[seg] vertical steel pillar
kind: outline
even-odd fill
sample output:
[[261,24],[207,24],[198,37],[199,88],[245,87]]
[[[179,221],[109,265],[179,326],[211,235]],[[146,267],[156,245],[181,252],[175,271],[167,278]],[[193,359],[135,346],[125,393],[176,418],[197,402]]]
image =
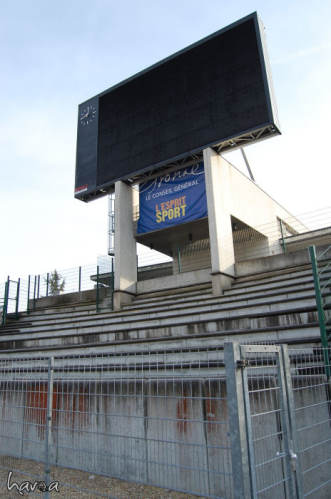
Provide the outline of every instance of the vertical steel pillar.
[[34,279],[34,283],[33,300],[33,308],[35,311],[36,305],[36,289],[37,281],[37,277],[35,274]]
[[49,273],[47,273],[46,282],[46,297],[48,297],[49,293]]
[[286,249],[286,244],[284,236],[283,222],[280,218],[279,220],[280,224],[280,228],[282,241],[283,252],[286,253],[287,247]]
[[53,399],[53,388],[54,366],[54,358],[50,357],[48,360],[48,382],[47,405],[46,425],[45,446],[45,481],[47,489],[45,493],[46,499],[50,497],[48,489],[50,482],[50,475],[51,469],[50,460],[50,445],[51,437],[52,421]]
[[78,291],[81,292],[81,266],[79,266],[79,278],[78,287]]
[[30,312],[29,304],[30,292],[30,285],[31,277],[29,274],[28,278],[28,282],[27,297],[27,314],[31,313]]
[[15,311],[16,319],[18,319],[19,303],[20,286],[20,279],[19,277],[17,283],[16,300],[16,304]]
[[181,259],[180,247],[178,247],[177,250],[178,267],[178,272],[180,273],[182,272]]
[[296,497],[300,498],[304,497],[303,491],[302,474],[302,469],[300,459],[300,454],[298,453],[297,430],[296,426],[295,407],[291,375],[290,359],[287,345],[281,345],[281,353],[284,372],[284,380],[286,389],[286,393],[288,414],[289,432],[291,437],[290,444],[290,458],[291,468],[294,474],[295,487]]
[[97,279],[96,296],[96,312],[99,312],[99,264],[97,267]]
[[2,326],[4,327],[6,323],[7,314],[8,310],[9,289],[10,285],[10,277],[8,276],[5,286],[4,300],[2,314]]
[[224,345],[224,357],[226,369],[227,396],[227,400],[229,415],[230,435],[232,464],[232,471],[234,482],[234,499],[251,499],[253,497],[251,486],[251,473],[249,463],[249,456],[245,413],[244,392],[242,371],[238,366],[241,359],[240,352],[240,345],[236,343],[226,343]]
[[111,264],[111,305],[112,311],[114,308],[114,257],[112,257]]
[[325,314],[324,310],[319,277],[315,246],[309,246],[309,253],[312,266],[314,281],[316,303],[317,307],[319,324],[320,330],[321,341],[323,349],[323,355],[325,368],[325,372],[328,380],[330,379],[330,365],[328,347],[328,342],[326,326]]

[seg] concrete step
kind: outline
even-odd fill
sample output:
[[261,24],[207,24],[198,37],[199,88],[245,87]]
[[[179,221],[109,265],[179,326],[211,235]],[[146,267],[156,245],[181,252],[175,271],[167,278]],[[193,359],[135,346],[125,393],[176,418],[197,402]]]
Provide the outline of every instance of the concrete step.
[[264,291],[259,293],[251,292],[243,293],[239,295],[225,295],[220,297],[216,297],[210,294],[203,294],[197,301],[197,297],[182,298],[175,301],[171,299],[154,301],[152,304],[136,302],[124,308],[120,311],[114,312],[106,310],[96,313],[95,309],[91,310],[43,314],[39,315],[24,315],[19,320],[9,324],[4,329],[0,329],[1,333],[7,330],[21,329],[33,325],[53,323],[62,323],[86,319],[95,320],[112,316],[116,318],[126,317],[139,312],[147,314],[156,313],[159,311],[188,309],[196,306],[205,307],[212,305],[222,308],[233,305],[242,306],[257,303],[268,303],[274,301],[290,300],[297,298],[309,299],[314,297],[314,292],[312,284],[302,284],[295,287],[289,286],[278,289],[272,289],[268,292]]
[[258,300],[269,297],[281,297],[285,299],[289,298],[294,295],[305,296],[301,293],[310,293],[310,295],[314,295],[314,288],[312,283],[304,283],[296,286],[288,286],[277,288],[273,288],[268,291],[264,290],[258,292],[250,291],[236,295],[237,294],[226,294],[217,297],[211,294],[203,294],[197,298],[198,297],[175,299],[169,299],[154,301],[150,303],[148,302],[133,301],[130,305],[123,307],[123,311],[149,310],[160,309],[166,307],[172,308],[180,305],[189,306],[194,303],[203,304],[219,303],[220,305],[233,302],[245,300],[252,301],[256,298]]
[[286,341],[290,350],[293,348],[310,347],[312,352],[320,345],[319,330],[317,326],[307,324],[299,328],[289,327],[268,328],[260,329],[258,333],[250,330],[239,330],[191,335],[180,337],[159,337],[144,339],[130,339],[122,340],[118,339],[114,342],[80,343],[80,344],[22,348],[18,347],[8,350],[0,350],[0,359],[8,360],[23,359],[38,361],[46,359],[51,355],[56,356],[70,355],[68,362],[72,364],[74,357],[83,363],[85,358],[89,359],[91,355],[111,355],[115,358],[124,358],[127,365],[129,355],[139,358],[146,355],[148,360],[156,358],[164,360],[164,350],[177,356],[179,351],[179,360],[183,362],[183,350],[187,351],[189,358],[193,360],[195,355],[199,356],[200,352],[206,352],[209,359],[212,354],[212,350],[217,349],[218,353],[226,341],[240,341],[244,343],[265,344],[278,344],[283,343],[285,337],[290,338]]
[[224,294],[228,295],[230,294],[239,295],[243,293],[251,292],[252,293],[265,290],[276,289],[280,289],[285,286],[294,287],[298,285],[303,284],[311,283],[313,286],[313,278],[308,276],[300,276],[293,278],[289,278],[267,282],[260,283],[260,282],[247,285],[234,283],[232,287],[224,291]]
[[[132,304],[123,307],[123,310],[130,310],[157,306],[158,307],[160,303],[165,304],[170,304],[176,301],[176,303],[194,302],[195,298],[198,297],[200,302],[212,298],[211,290],[205,283],[200,290],[192,290],[188,287],[189,291],[178,292],[170,294],[169,290],[166,295],[161,294],[158,292],[156,297],[154,293],[148,293],[149,298],[139,295]],[[249,286],[243,287],[240,282],[233,285],[231,289],[225,291],[225,300],[229,295],[248,296],[252,296],[257,292],[266,292],[269,286],[263,286],[272,282],[270,293],[284,290],[289,291],[294,288],[299,289],[304,289],[313,288],[313,283],[310,275],[305,283],[304,276],[300,271],[300,280],[285,279],[274,281],[267,281],[263,280],[263,284],[256,285],[256,283],[251,282]],[[95,314],[95,303],[83,306],[81,305],[73,306],[57,307],[55,308],[32,312],[31,314],[21,317],[21,321],[30,321],[31,318],[38,320],[41,315],[48,318],[52,318],[56,316],[59,318],[68,316],[72,317]],[[102,313],[108,313],[108,307],[104,307],[105,300],[100,307]],[[14,321],[12,324],[18,324]]]
[[[298,287],[298,289],[307,287],[313,289],[313,280],[311,270],[307,271],[293,272],[291,276],[285,275],[274,275],[270,278],[266,279],[261,279],[251,280],[247,285],[246,281],[242,281],[241,278],[235,281],[230,289],[224,291],[224,295],[238,295],[248,294],[252,295],[258,291],[263,291],[271,289],[280,290],[285,287],[288,289]],[[128,309],[133,307],[137,307],[144,304],[148,306],[160,302],[169,303],[173,300],[180,301],[190,297],[184,293],[183,297],[179,298],[178,295],[170,294],[167,297],[159,293],[157,296],[153,297],[145,298],[142,296],[137,296],[133,303],[125,306],[124,308]],[[192,294],[192,297],[198,296],[203,299],[211,295],[211,289],[209,289],[207,295],[202,293],[201,294],[197,293]],[[327,278],[331,278],[331,270],[326,274]],[[325,277],[321,282],[325,281]]]
[[306,265],[301,265],[280,269],[275,269],[263,272],[253,273],[254,274],[240,275],[235,279],[239,282],[246,282],[247,284],[250,282],[276,279],[286,276],[304,275],[305,273],[312,274],[312,268],[311,264],[304,264]]
[[0,349],[9,348],[18,342],[24,347],[40,344],[40,346],[59,344],[82,343],[84,336],[90,338],[94,341],[115,341],[116,337],[124,338],[147,338],[157,336],[172,336],[194,334],[215,331],[223,331],[234,329],[241,329],[257,330],[262,327],[277,326],[299,325],[317,322],[316,308],[308,305],[300,308],[286,309],[284,302],[279,308],[271,305],[264,305],[258,308],[248,309],[221,311],[213,311],[200,314],[195,312],[180,315],[176,314],[162,318],[152,318],[140,320],[121,321],[116,323],[110,320],[90,321],[82,322],[74,326],[72,324],[48,326],[32,330],[25,329],[22,333],[3,333],[0,338]]
[[[143,343],[144,347],[165,342],[170,345],[182,346],[188,342],[196,346],[217,345],[227,340],[271,342],[285,342],[298,345],[318,342],[320,335],[318,325],[314,289],[310,266],[300,266],[280,271],[264,272],[263,274],[240,277],[224,295],[216,297],[211,294],[211,282],[177,289],[169,289],[141,294],[137,296],[133,303],[116,312],[104,310],[97,314],[93,302],[75,304],[38,310],[22,315],[18,321],[12,322],[0,332],[0,349],[2,353],[9,352],[13,355],[19,352],[63,352],[72,349],[79,352],[113,348],[124,345],[132,349]],[[323,277],[324,281],[331,277],[331,269]],[[101,302],[101,307],[107,304],[108,297]]]
[[29,314],[26,314],[30,317],[36,315],[41,315],[50,313],[67,312],[85,310],[96,310],[96,305],[95,301],[90,301],[88,302],[84,302],[75,304],[65,305],[54,306],[50,307],[36,308],[36,310],[30,310]]
[[146,331],[141,331],[136,334],[118,331],[116,335],[114,333],[90,334],[89,333],[71,338],[56,337],[52,336],[51,341],[45,340],[32,340],[28,341],[16,340],[1,345],[0,357],[14,356],[18,353],[42,355],[42,352],[52,352],[55,356],[74,350],[75,354],[85,355],[102,351],[114,351],[115,346],[130,347],[134,351],[138,352],[142,344],[150,349],[154,343],[160,348],[164,345],[180,346],[189,345],[193,347],[205,346],[222,346],[225,341],[238,341],[246,343],[285,343],[296,346],[320,344],[320,331],[316,322],[299,325],[273,326],[267,326],[256,329],[229,329],[221,331],[216,331],[201,332],[171,336],[149,335]]
[[[143,299],[140,295],[135,299],[132,304],[123,307],[123,311],[156,306],[160,304],[182,303],[189,302],[193,303],[197,297],[202,301],[215,298],[211,293],[211,288],[204,287],[199,291],[190,291],[186,292],[162,295],[159,293],[155,296]],[[61,307],[57,309],[48,309],[47,314],[44,310],[39,314],[37,310],[31,314],[22,317],[21,321],[35,319],[41,316],[49,318],[56,317],[64,317],[69,316],[71,317],[95,314],[95,304],[85,307],[81,306],[71,307]],[[313,282],[309,278],[307,282],[302,278],[299,280],[284,280],[276,286],[270,287],[270,293],[280,291],[289,291],[292,289],[313,289]],[[263,287],[250,286],[246,288],[233,286],[230,290],[227,290],[222,298],[225,301],[229,300],[228,295],[248,296],[254,296],[256,292],[264,292],[268,291],[268,286],[261,286]],[[102,313],[107,313],[109,309],[103,307],[105,300],[100,305]]]
[[[306,263],[304,264],[293,265],[290,267],[276,268],[271,270],[256,272],[258,273],[252,273],[238,276],[238,280],[242,282],[247,281],[247,282],[267,278],[272,278],[273,276],[290,275],[304,271],[312,272],[312,267],[311,263]],[[327,266],[331,264],[331,259],[324,259],[321,261],[319,261],[319,268],[324,271]]]
[[[18,320],[12,323],[11,325],[19,326],[30,323],[35,323],[39,321],[45,321],[43,322],[51,321],[54,319],[64,319],[68,320],[82,317],[90,317],[99,316],[94,305],[94,308],[89,310],[75,311],[70,312],[70,311],[57,312],[57,313],[53,311],[48,314],[36,314],[32,316],[24,313],[20,316]],[[109,308],[107,311],[108,313],[113,312]],[[103,313],[107,313],[104,310]]]
[[29,313],[25,312],[20,312],[18,320],[11,320],[11,324],[21,324],[22,322],[26,322],[38,320],[41,318],[56,317],[67,317],[85,315],[91,315],[96,314],[96,305],[94,302],[92,305],[79,307],[80,306],[63,307],[55,308],[53,307],[48,309],[38,310]]
[[148,296],[146,296],[146,293],[136,295],[135,299],[134,301],[138,303],[151,303],[163,300],[181,299],[193,297],[193,298],[198,297],[202,295],[207,295],[212,294],[211,283],[209,286],[205,287],[200,290],[190,291],[184,291],[180,293],[170,289],[165,293],[158,292],[152,293],[148,293]]
[[128,311],[121,313],[111,313],[94,315],[93,317],[82,317],[62,319],[56,318],[45,321],[40,320],[31,325],[23,325],[19,333],[15,329],[13,333],[9,327],[1,331],[1,339],[6,339],[8,335],[19,334],[21,338],[33,334],[41,335],[46,331],[58,331],[59,329],[107,326],[115,328],[119,325],[125,324],[129,327],[136,324],[146,324],[147,328],[152,321],[160,323],[170,321],[177,322],[182,318],[189,317],[189,320],[194,321],[203,317],[209,318],[239,317],[253,311],[260,314],[272,312],[280,312],[283,310],[290,310],[304,307],[314,309],[316,305],[314,294],[305,292],[303,293],[297,293],[292,296],[288,295],[279,295],[268,297],[264,294],[259,298],[255,297],[251,300],[236,300],[232,302],[221,302],[218,300],[200,304],[194,303],[189,305],[185,304],[162,307],[157,309],[147,311]]
[[[269,294],[265,293],[248,297],[220,297],[205,298],[205,300],[183,301],[179,301],[174,303],[156,304],[151,307],[144,305],[144,307],[132,307],[123,311],[113,313],[111,312],[85,315],[65,316],[52,315],[46,318],[42,316],[28,322],[23,321],[19,324],[21,333],[30,331],[55,328],[69,324],[73,325],[86,323],[97,324],[102,320],[108,320],[112,323],[116,323],[124,321],[134,321],[159,317],[160,318],[169,316],[171,311],[177,315],[209,312],[213,310],[218,311],[230,311],[250,308],[254,307],[256,311],[259,305],[271,305],[280,304],[280,308],[286,304],[286,308],[295,307],[303,303],[310,306],[315,305],[315,297],[312,289],[311,289],[299,291],[291,289],[291,291],[283,293],[275,292]],[[0,330],[2,336],[7,333],[17,332],[17,327],[9,326]]]
[[158,307],[160,304],[185,303],[190,303],[214,300],[226,301],[238,299],[243,299],[244,297],[251,298],[262,294],[281,294],[287,292],[294,292],[297,290],[312,290],[314,289],[312,280],[304,280],[297,282],[292,282],[270,287],[264,286],[258,288],[236,289],[234,287],[226,290],[222,296],[216,297],[211,293],[204,293],[199,295],[189,296],[184,295],[180,298],[176,296],[170,295],[166,297],[162,297],[160,296],[152,300],[146,300],[136,299],[130,304],[124,306],[122,310],[128,310]]
[[32,349],[36,351],[47,349],[67,349],[88,346],[96,348],[114,345],[119,343],[162,342],[166,340],[180,342],[199,338],[202,341],[209,344],[211,338],[217,338],[218,342],[238,340],[246,342],[254,341],[271,342],[280,340],[299,344],[311,341],[316,342],[320,341],[320,333],[319,328],[314,316],[302,311],[291,314],[287,313],[276,316],[271,314],[263,317],[256,316],[242,317],[237,320],[228,319],[212,322],[202,320],[194,324],[180,324],[167,329],[161,327],[147,328],[137,326],[135,330],[128,330],[124,328],[119,328],[115,331],[85,329],[78,332],[64,332],[60,335],[51,334],[42,338],[31,338],[23,339],[19,337],[0,342],[0,351]]
[[[242,277],[236,279],[233,284],[232,289],[250,288],[254,288],[258,285],[265,285],[269,283],[273,285],[277,283],[281,284],[282,283],[291,281],[296,282],[297,278],[300,282],[306,278],[309,281],[313,281],[313,276],[311,267],[305,270],[292,271],[291,273],[275,274],[271,276],[257,277],[253,280],[253,276],[249,281]],[[325,282],[331,279],[331,268],[325,270],[321,277],[321,281]]]
[[169,294],[178,296],[184,293],[185,294],[193,293],[198,294],[202,290],[211,289],[211,281],[201,283],[192,285],[183,286],[179,288],[167,288],[157,291],[153,291],[141,293],[137,294],[137,299],[147,299],[159,296],[165,296]]
[[163,296],[161,295],[153,298],[147,299],[142,299],[139,295],[134,299],[132,303],[123,306],[123,310],[134,308],[142,308],[145,306],[152,306],[156,305],[156,306],[160,303],[187,302],[191,302],[207,298],[207,299],[213,297],[212,291],[211,289],[206,292],[187,294],[183,294],[179,296],[171,294]]

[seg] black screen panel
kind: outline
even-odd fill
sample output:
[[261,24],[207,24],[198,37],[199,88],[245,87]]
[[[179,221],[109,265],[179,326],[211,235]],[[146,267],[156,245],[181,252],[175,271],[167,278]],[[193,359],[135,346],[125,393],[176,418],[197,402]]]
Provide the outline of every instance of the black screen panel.
[[116,180],[125,179],[201,150],[206,147],[273,123],[272,108],[268,89],[257,15],[253,14],[227,29],[221,31],[113,88],[99,96],[98,158],[95,164],[96,185],[106,187],[112,185]]

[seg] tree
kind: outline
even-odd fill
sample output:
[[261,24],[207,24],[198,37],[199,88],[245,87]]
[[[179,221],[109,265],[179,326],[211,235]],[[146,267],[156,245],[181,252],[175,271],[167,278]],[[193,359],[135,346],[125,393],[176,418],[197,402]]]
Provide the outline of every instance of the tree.
[[65,279],[58,273],[56,269],[50,274],[48,282],[49,288],[49,295],[53,296],[61,294],[59,293],[64,290],[65,284]]

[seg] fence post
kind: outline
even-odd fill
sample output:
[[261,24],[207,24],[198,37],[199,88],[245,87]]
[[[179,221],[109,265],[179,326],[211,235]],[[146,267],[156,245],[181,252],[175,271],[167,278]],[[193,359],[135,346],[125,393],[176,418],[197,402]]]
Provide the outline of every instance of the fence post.
[[177,252],[178,266],[178,270],[180,274],[182,270],[181,262],[181,258],[180,247],[177,247]]
[[28,281],[27,298],[27,314],[31,313],[30,312],[29,305],[30,289],[30,277],[32,276],[28,275]]
[[293,390],[291,376],[291,370],[289,354],[287,345],[283,344],[281,347],[281,360],[284,370],[284,379],[288,412],[288,417],[290,437],[290,441],[292,445],[290,457],[292,465],[294,469],[295,487],[296,496],[299,498],[304,497],[303,492],[302,475],[302,471],[300,459],[300,454],[298,451],[297,433],[295,411],[295,407]]
[[37,282],[37,297],[39,300],[40,296],[40,275],[38,275]]
[[79,266],[79,278],[78,287],[78,291],[81,292],[81,266]]
[[16,319],[18,319],[19,302],[20,286],[20,278],[18,278],[17,285],[16,300],[16,304],[15,311]]
[[49,493],[48,489],[50,482],[50,471],[51,473],[50,464],[50,446],[52,423],[53,397],[53,388],[54,366],[54,358],[50,357],[48,360],[48,381],[47,404],[46,426],[45,445],[45,479],[46,487],[45,498],[49,499]]
[[312,266],[314,281],[315,295],[318,314],[319,325],[320,331],[321,341],[323,349],[323,355],[325,368],[325,372],[328,380],[330,379],[330,366],[328,348],[328,342],[323,304],[319,278],[318,269],[315,246],[309,246],[309,253]]
[[284,237],[283,222],[280,218],[279,220],[280,224],[281,235],[282,241],[283,252],[286,253],[286,245]]
[[34,284],[33,301],[33,310],[37,309],[36,308],[36,289],[37,277],[35,274],[34,279]]
[[242,370],[238,367],[238,363],[241,359],[240,352],[240,345],[236,343],[225,342],[224,347],[224,356],[226,371],[227,401],[229,415],[230,437],[232,464],[233,487],[235,499],[250,499],[253,497],[251,485],[251,472],[249,462],[249,457],[245,411],[244,394],[243,379]]
[[97,267],[97,279],[96,296],[96,312],[99,312],[99,264]]
[[111,308],[113,311],[114,307],[114,257],[112,257],[111,264]]
[[10,277],[8,276],[5,286],[5,290],[3,307],[2,314],[2,326],[4,327],[6,323],[7,314],[8,308],[9,290],[10,282]]

